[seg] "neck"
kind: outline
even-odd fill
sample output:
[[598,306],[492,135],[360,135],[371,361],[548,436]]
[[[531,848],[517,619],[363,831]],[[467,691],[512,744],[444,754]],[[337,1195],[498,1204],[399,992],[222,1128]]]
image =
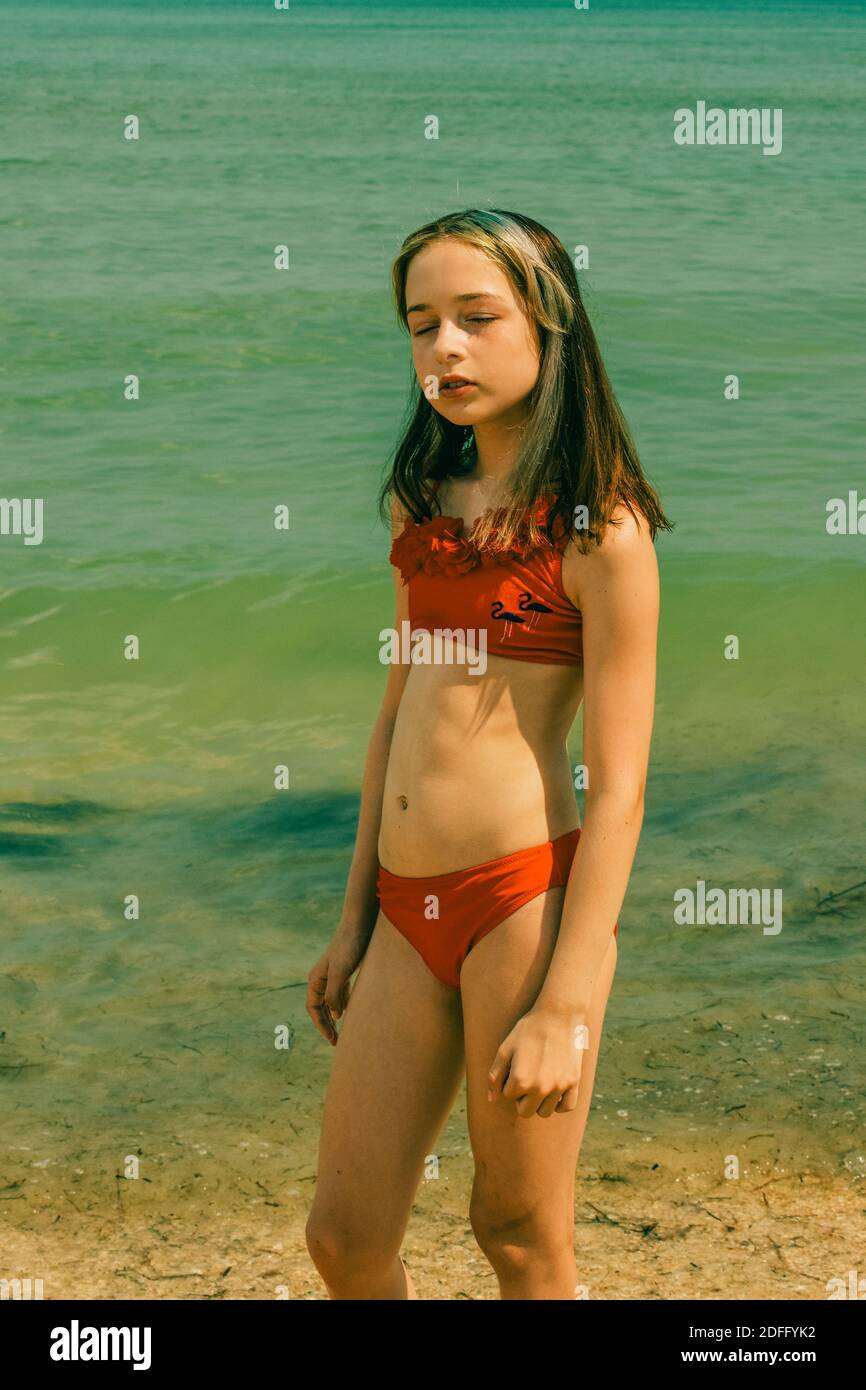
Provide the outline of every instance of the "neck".
[[513,469],[520,446],[520,425],[513,422],[498,420],[473,427],[476,460],[473,476],[477,481],[488,482],[492,485],[505,483]]

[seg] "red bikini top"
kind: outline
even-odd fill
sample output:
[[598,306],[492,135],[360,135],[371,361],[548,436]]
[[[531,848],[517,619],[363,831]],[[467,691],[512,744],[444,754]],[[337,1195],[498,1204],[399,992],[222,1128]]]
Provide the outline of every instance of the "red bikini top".
[[[486,629],[487,653],[507,658],[549,664],[578,665],[583,663],[582,616],[564,592],[561,575],[565,529],[561,516],[554,519],[553,539],[532,551],[528,544],[525,521],[513,544],[504,552],[495,553],[475,540],[480,517],[466,533],[462,518],[442,515],[417,523],[408,518],[402,533],[393,540],[389,560],[400,570],[404,585],[408,583],[410,630]],[[536,518],[542,525],[556,496],[548,493],[536,508]],[[494,516],[507,510],[499,507]]]

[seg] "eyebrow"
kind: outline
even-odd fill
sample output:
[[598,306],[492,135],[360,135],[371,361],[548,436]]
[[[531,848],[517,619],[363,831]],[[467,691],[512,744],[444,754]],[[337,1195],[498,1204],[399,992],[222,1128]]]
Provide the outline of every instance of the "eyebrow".
[[[496,300],[501,303],[506,303],[500,296],[492,292],[470,292],[455,296],[456,301],[463,302],[483,298]],[[423,303],[417,303],[406,310],[407,315],[417,311],[424,311],[433,307]]]

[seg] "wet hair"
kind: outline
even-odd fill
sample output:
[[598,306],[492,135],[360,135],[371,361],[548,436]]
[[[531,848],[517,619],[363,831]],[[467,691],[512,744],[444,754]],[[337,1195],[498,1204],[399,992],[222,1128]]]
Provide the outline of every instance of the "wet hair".
[[[392,266],[392,287],[397,316],[408,333],[406,281],[411,259],[430,243],[451,237],[483,251],[509,278],[514,294],[537,333],[540,350],[538,379],[528,399],[528,411],[506,501],[496,514],[480,518],[476,537],[486,543],[491,522],[496,521],[495,545],[509,546],[523,523],[532,542],[539,542],[534,511],[543,494],[557,494],[545,531],[548,535],[557,513],[584,552],[600,540],[618,504],[644,514],[653,541],[658,529],[673,530],[657,494],[644,475],[625,418],[612,389],[592,326],[582,301],[573,263],[559,239],[540,223],[520,214],[497,209],[469,209],[437,218],[407,236]],[[435,410],[423,392],[414,369],[407,418],[379,492],[377,508],[386,522],[392,493],[414,521],[421,521],[441,510],[431,488],[434,480],[463,477],[475,468],[475,445],[471,426],[454,425]],[[586,506],[587,528],[575,530],[575,508]]]

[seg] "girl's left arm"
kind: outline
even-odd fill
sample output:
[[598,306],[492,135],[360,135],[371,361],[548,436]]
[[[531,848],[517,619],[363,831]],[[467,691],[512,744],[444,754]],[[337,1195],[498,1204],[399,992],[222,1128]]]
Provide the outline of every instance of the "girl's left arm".
[[623,524],[608,527],[601,544],[562,571],[567,594],[570,573],[579,576],[579,606],[583,616],[584,681],[583,747],[586,776],[584,819],[566,890],[557,942],[533,1012],[576,1025],[583,1023],[625,896],[641,829],[654,707],[659,596],[658,563],[646,521],[620,506],[613,516]]

